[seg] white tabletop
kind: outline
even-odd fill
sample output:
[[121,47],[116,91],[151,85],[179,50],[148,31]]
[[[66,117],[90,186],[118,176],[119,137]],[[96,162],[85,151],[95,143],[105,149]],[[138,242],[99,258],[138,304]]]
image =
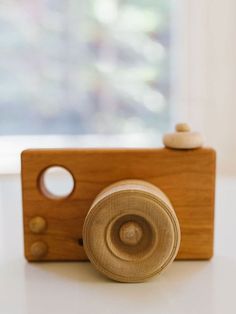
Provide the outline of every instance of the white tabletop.
[[9,175],[11,176],[0,176],[0,314],[41,314],[110,313],[136,313],[176,313],[202,313],[236,313],[235,296],[236,268],[236,249],[234,241],[236,237],[236,179],[219,179],[217,185],[216,214],[215,245],[215,256],[211,261],[187,262],[182,261],[174,262],[170,268],[160,276],[141,284],[123,284],[110,281],[95,271],[90,263],[56,263],[30,264],[26,262],[23,256],[23,243],[20,181],[19,176]]

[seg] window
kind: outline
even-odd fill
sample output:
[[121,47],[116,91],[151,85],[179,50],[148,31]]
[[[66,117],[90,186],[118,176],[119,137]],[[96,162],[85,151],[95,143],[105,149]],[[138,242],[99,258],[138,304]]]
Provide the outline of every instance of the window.
[[31,1],[3,0],[0,4],[0,113],[0,135],[81,134],[111,134],[156,133],[165,131],[169,126],[171,109],[170,94],[171,25],[170,20],[172,9],[171,0],[70,0],[39,0]]

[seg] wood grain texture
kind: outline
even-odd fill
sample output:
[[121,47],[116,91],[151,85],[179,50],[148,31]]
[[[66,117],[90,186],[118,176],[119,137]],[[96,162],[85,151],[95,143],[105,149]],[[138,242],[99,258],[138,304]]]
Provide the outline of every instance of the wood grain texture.
[[141,282],[165,270],[172,262],[178,253],[180,242],[180,232],[179,223],[174,210],[170,202],[164,193],[155,186],[142,180],[124,180],[116,183],[103,190],[97,197],[91,207],[86,217],[83,229],[83,237],[85,250],[89,259],[100,272],[114,280],[122,282]]
[[[55,149],[27,150],[22,153],[22,181],[25,255],[30,262],[38,260],[32,256],[30,248],[35,242],[42,241],[48,245],[48,253],[41,260],[53,261],[62,260],[72,261],[87,259],[84,249],[78,242],[82,237],[82,229],[86,215],[96,196],[106,187],[120,180],[137,179],[148,181],[161,189],[169,198],[176,212],[181,227],[181,244],[177,259],[210,259],[213,254],[214,211],[215,173],[215,151],[209,148],[182,151],[163,148],[159,149]],[[51,199],[46,197],[40,187],[40,177],[44,170],[51,166],[62,166],[71,172],[75,181],[75,187],[70,196],[60,199]],[[44,218],[47,223],[47,231],[41,234],[34,234],[30,231],[29,221],[36,216]]]

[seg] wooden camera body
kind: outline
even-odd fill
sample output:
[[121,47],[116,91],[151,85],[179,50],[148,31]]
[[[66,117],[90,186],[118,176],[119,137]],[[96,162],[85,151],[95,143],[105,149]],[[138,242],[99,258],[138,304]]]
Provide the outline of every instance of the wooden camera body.
[[[101,268],[90,250],[98,250],[97,254],[103,251],[104,246],[109,246],[105,263],[111,259],[110,277],[122,281],[141,281],[133,275],[128,278],[120,278],[113,274],[114,263],[120,266],[119,271],[125,271],[127,266],[131,272],[138,272],[128,267],[140,260],[138,267],[148,269],[145,260],[154,253],[149,252],[148,238],[155,238],[156,248],[161,245],[165,248],[165,240],[172,235],[169,245],[175,248],[176,253],[172,255],[171,250],[164,254],[171,255],[171,259],[194,260],[210,259],[213,254],[215,174],[215,163],[216,155],[214,150],[210,148],[204,148],[181,150],[166,148],[145,148],[141,149],[37,149],[27,150],[22,153],[22,182],[25,255],[28,261],[81,261],[90,258],[98,269]],[[56,198],[49,194],[43,183],[43,177],[45,170],[53,166],[62,166],[72,174],[74,181],[74,188],[69,196],[62,198]],[[121,231],[122,218],[119,227],[109,227],[115,216],[117,207],[117,215],[130,215],[124,222],[125,228]],[[139,231],[139,216],[138,210],[142,201],[142,211],[149,211],[143,219],[150,222],[150,227],[144,222]],[[136,188],[128,183],[133,179],[136,185],[141,184],[142,196],[132,194]],[[140,239],[147,232],[147,238],[143,240],[142,248],[135,249]],[[162,216],[151,217],[156,205]],[[140,279],[144,279],[160,271],[155,269]],[[153,236],[163,226],[163,235]],[[83,241],[86,236],[87,251],[84,250]],[[140,256],[142,249],[147,253],[145,258]],[[108,187],[115,184],[116,189],[118,181],[118,190],[111,187],[110,192]],[[133,217],[138,220],[130,226]],[[176,228],[175,219],[180,223]],[[155,220],[158,228],[153,227]],[[89,221],[84,222],[89,214]],[[123,233],[126,238],[121,241]],[[124,183],[120,188],[119,181]],[[173,242],[177,235],[178,241]],[[154,191],[151,187],[160,189]],[[110,195],[116,195],[109,200]],[[156,198],[157,203],[152,205]],[[170,227],[168,220],[174,228]],[[121,267],[123,259],[125,264]],[[178,234],[180,229],[181,239]]]

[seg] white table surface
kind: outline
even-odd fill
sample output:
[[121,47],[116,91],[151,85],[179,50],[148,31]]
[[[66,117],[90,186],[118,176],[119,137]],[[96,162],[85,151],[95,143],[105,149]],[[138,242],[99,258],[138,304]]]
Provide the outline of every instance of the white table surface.
[[215,246],[215,256],[211,261],[187,262],[174,262],[170,268],[162,275],[142,284],[123,284],[113,282],[105,278],[94,270],[90,263],[60,263],[30,264],[26,262],[23,256],[23,244],[20,179],[15,175],[0,176],[0,314],[37,314],[114,313],[169,313],[189,313],[236,313],[236,247],[235,243],[236,235],[236,178],[222,178],[217,181]]

